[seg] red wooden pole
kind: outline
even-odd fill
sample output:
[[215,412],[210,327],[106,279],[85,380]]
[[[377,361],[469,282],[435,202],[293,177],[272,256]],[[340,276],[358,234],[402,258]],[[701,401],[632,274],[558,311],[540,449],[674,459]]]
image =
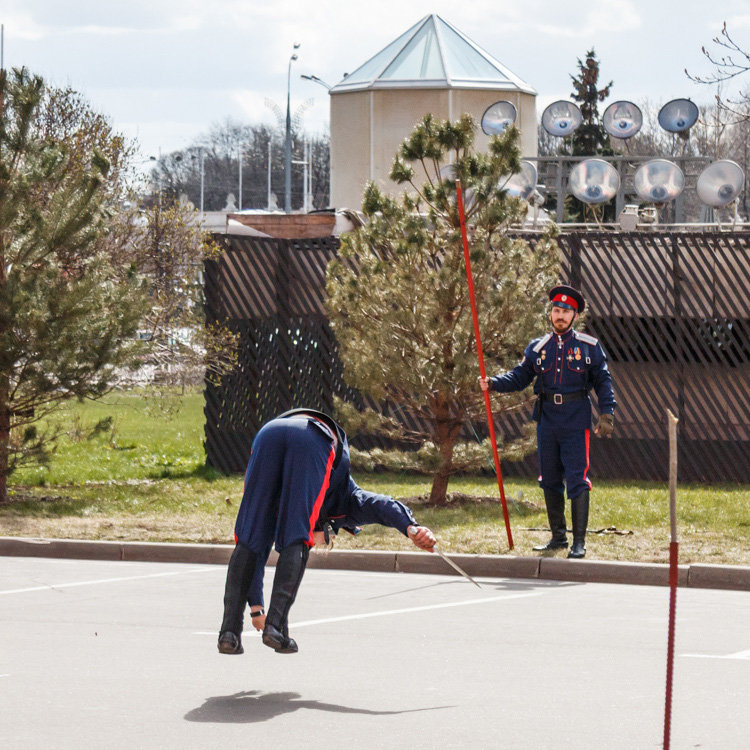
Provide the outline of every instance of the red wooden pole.
[[[456,180],[456,185],[458,210],[469,293],[471,305],[476,345],[480,374],[482,378],[486,377],[473,282],[465,220],[463,197],[460,180]],[[486,410],[489,433],[493,454],[495,468],[503,511],[508,541],[510,551],[514,547],[503,483],[500,462],[497,447],[489,393],[489,390],[483,392]]]
[[669,750],[670,744],[673,671],[674,661],[674,646],[678,568],[678,542],[670,542],[670,570],[669,577],[670,587],[669,610],[668,641],[667,664],[665,699],[664,737],[663,744],[664,750]]
[[671,532],[669,553],[669,583],[670,587],[667,662],[663,749],[669,750],[670,744],[672,696],[676,607],[676,597],[678,581],[678,552],[676,506],[677,464],[678,460],[677,443],[677,426],[678,420],[668,408],[667,412],[668,420],[669,450],[670,462],[669,472],[670,484],[670,528]]

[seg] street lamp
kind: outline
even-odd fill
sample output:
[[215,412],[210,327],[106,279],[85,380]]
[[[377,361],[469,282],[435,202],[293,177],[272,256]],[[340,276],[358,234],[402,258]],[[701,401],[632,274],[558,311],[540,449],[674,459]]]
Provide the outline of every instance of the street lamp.
[[299,76],[303,79],[312,81],[317,83],[329,90],[332,88],[331,85],[327,84],[324,80],[312,74],[308,75],[302,74]]
[[[285,213],[291,213],[291,124],[290,103],[291,63],[299,58],[294,52],[290,57],[288,65],[287,107],[286,114],[285,153]],[[299,49],[301,43],[294,43],[293,49]]]

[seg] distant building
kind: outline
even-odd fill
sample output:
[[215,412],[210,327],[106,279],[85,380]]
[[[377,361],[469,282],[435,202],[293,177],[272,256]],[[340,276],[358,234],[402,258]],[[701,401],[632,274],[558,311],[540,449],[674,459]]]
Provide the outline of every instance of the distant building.
[[[361,206],[363,189],[367,181],[373,180],[386,190],[396,190],[388,178],[394,156],[400,144],[426,113],[432,113],[436,118],[455,120],[464,113],[472,113],[478,124],[486,108],[500,100],[512,102],[518,113],[516,123],[521,132],[521,149],[524,156],[537,156],[536,91],[440,16],[433,14],[425,17],[330,89],[331,165],[331,206],[357,209]],[[477,148],[485,148],[490,138],[479,130]]]

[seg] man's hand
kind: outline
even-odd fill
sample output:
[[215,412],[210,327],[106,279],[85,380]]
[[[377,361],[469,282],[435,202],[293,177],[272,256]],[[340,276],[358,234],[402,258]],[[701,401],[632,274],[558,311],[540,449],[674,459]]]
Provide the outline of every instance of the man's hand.
[[595,429],[595,433],[600,437],[609,437],[612,435],[614,428],[614,418],[612,414],[604,413],[600,415],[600,416]]
[[484,377],[484,378],[480,376],[478,379],[479,386],[482,391],[485,392],[489,389],[489,379],[488,377]]
[[262,632],[264,630],[266,617],[264,611],[261,607],[257,606],[253,606],[251,609],[251,621],[253,626],[255,630]]
[[406,529],[409,537],[415,545],[421,549],[432,552],[437,542],[436,538],[428,527],[411,525]]

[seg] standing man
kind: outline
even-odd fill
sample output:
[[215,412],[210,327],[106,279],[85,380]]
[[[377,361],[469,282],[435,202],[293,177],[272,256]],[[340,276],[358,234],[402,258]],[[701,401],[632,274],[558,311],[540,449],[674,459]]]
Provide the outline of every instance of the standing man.
[[569,286],[559,285],[551,289],[548,296],[551,303],[550,321],[553,330],[529,344],[520,363],[511,371],[493,378],[479,378],[480,388],[501,392],[522,391],[534,380],[534,393],[538,394],[532,417],[537,421],[537,434],[540,482],[543,489],[552,538],[546,544],[533,547],[535,551],[568,548],[564,493],[565,485],[571,504],[573,543],[568,558],[583,558],[585,554],[585,536],[588,522],[590,481],[588,477],[589,461],[589,443],[592,414],[589,392],[592,388],[596,391],[600,416],[594,432],[601,437],[610,437],[614,428],[615,399],[605,355],[598,339],[574,330],[572,326],[585,307],[585,299],[579,291]]
[[[348,440],[344,431],[329,415],[310,409],[293,409],[266,423],[255,436],[246,473],[244,492],[235,527],[236,546],[229,563],[224,598],[224,612],[218,642],[219,653],[243,654],[241,639],[245,607],[249,603],[254,627],[263,633],[262,642],[279,653],[296,653],[298,644],[288,635],[288,613],[294,601],[306,567],[310,547],[342,529],[356,535],[361,524],[376,523],[396,528],[421,549],[431,551],[437,542],[431,531],[418,525],[407,507],[393,498],[361,490],[351,478]],[[278,554],[270,604],[266,614],[263,608],[263,575],[266,562],[274,541]]]

